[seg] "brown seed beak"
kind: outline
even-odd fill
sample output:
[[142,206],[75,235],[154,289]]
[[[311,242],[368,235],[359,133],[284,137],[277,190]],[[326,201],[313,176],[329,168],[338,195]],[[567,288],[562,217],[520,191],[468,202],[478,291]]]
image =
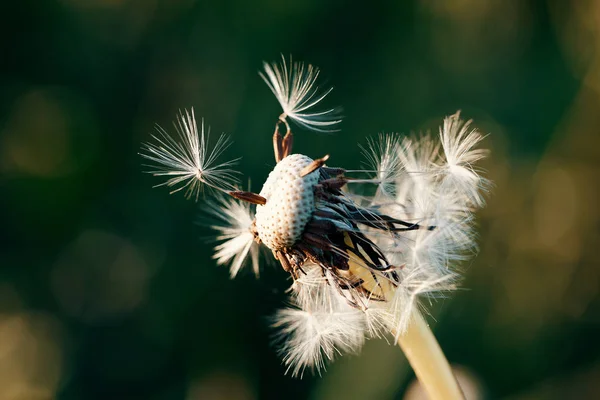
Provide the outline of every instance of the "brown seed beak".
[[266,204],[266,199],[258,194],[252,192],[240,191],[229,191],[228,194],[233,197],[240,200],[248,202],[253,204],[262,205]]
[[313,172],[324,165],[327,160],[329,159],[329,155],[328,154],[323,157],[318,159],[315,159],[311,164],[307,166],[300,172],[300,176],[303,177]]

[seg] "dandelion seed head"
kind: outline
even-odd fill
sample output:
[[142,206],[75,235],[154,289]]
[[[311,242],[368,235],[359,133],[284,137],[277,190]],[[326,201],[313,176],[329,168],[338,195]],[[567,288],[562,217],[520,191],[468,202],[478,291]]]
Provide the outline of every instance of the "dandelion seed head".
[[[484,137],[457,113],[445,119],[438,139],[428,135],[405,137],[393,134],[371,139],[363,150],[369,170],[350,170],[325,166],[328,156],[316,160],[301,154],[292,154],[293,137],[287,118],[306,128],[318,131],[331,131],[340,121],[335,110],[312,111],[331,91],[320,92],[315,84],[320,72],[314,66],[283,60],[281,64],[264,64],[264,73],[260,74],[277,98],[283,110],[273,136],[276,165],[267,178],[259,194],[238,190],[232,167],[236,160],[222,162],[216,161],[229,146],[228,138],[222,134],[213,148],[209,148],[203,122],[198,130],[193,110],[180,114],[175,126],[177,134],[173,139],[160,127],[152,141],[143,145],[141,155],[152,162],[155,175],[166,177],[165,185],[197,199],[204,185],[218,192],[215,199],[207,203],[206,212],[215,220],[210,226],[217,232],[214,258],[219,265],[229,265],[232,278],[248,263],[258,276],[260,248],[268,248],[294,280],[289,290],[291,306],[276,313],[272,325],[278,330],[275,340],[288,371],[294,376],[301,376],[307,368],[320,372],[328,361],[345,352],[357,352],[368,337],[398,337],[405,332],[415,314],[426,309],[426,304],[454,289],[459,278],[456,265],[472,256],[477,248],[473,214],[482,204],[487,181],[481,177],[475,164],[487,154],[477,147]],[[279,122],[285,123],[288,130],[284,138],[279,132]],[[354,177],[351,173],[360,173],[366,179]]]
[[161,186],[165,185],[172,188],[171,194],[185,189],[186,197],[197,200],[204,186],[222,191],[234,189],[237,181],[236,176],[238,172],[232,169],[238,159],[221,162],[216,161],[232,143],[226,135],[220,135],[213,148],[208,147],[209,133],[205,132],[204,119],[199,132],[193,109],[190,111],[180,112],[177,120],[174,124],[177,135],[173,138],[161,127],[157,126],[157,135],[152,135],[153,141],[142,144],[141,156],[152,162],[152,170],[148,171],[154,175],[167,177],[167,181],[155,186]]
[[336,131],[335,126],[341,122],[337,108],[317,112],[309,111],[318,104],[332,91],[332,87],[324,92],[319,91],[316,82],[320,72],[318,68],[311,65],[290,61],[289,66],[283,55],[281,64],[264,62],[264,73],[259,73],[262,78],[276,97],[283,110],[282,119],[284,120],[288,117],[299,125],[310,130],[325,132]]

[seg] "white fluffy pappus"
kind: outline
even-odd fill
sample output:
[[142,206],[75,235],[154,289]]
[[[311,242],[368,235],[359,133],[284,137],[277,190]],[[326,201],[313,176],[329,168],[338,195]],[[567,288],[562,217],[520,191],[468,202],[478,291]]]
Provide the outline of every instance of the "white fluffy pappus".
[[380,200],[385,202],[389,198],[395,196],[396,182],[401,175],[403,166],[401,162],[399,151],[399,137],[395,135],[387,135],[381,134],[376,138],[368,138],[366,147],[360,146],[366,159],[367,170],[376,172],[374,180],[377,185],[376,193],[372,201]]
[[264,62],[264,71],[259,74],[276,97],[283,110],[283,114],[280,118],[284,120],[288,117],[299,125],[307,129],[323,132],[330,132],[336,130],[335,126],[341,122],[338,109],[333,108],[318,112],[310,111],[313,107],[317,105],[331,92],[333,88],[320,92],[316,82],[320,72],[318,68],[308,64],[289,61],[289,67],[283,55],[281,64]]
[[174,125],[177,134],[175,138],[171,137],[164,129],[157,125],[157,135],[152,135],[153,141],[142,144],[141,156],[153,162],[152,170],[147,171],[155,176],[163,176],[168,178],[165,182],[157,185],[172,187],[171,194],[186,189],[186,197],[198,199],[204,185],[220,191],[234,189],[238,172],[232,169],[238,159],[222,162],[216,161],[231,144],[228,136],[221,134],[212,148],[208,146],[209,132],[205,132],[204,120],[202,120],[200,132],[197,126],[193,108],[191,112],[180,113]]
[[[440,143],[435,141],[429,134],[403,139],[397,149],[399,160],[402,166],[395,183],[396,197],[393,204],[388,204],[385,209],[387,214],[405,221],[409,221],[436,228],[431,230],[423,229],[406,232],[391,245],[388,240],[387,247],[390,259],[396,264],[442,271],[448,271],[452,264],[468,258],[476,248],[475,237],[473,230],[473,194],[481,196],[481,178],[468,180],[453,185],[447,174],[450,168],[442,153]],[[460,121],[448,125],[448,119],[456,120],[458,113],[445,119],[445,126],[456,126]],[[456,134],[457,130],[444,130],[444,138]],[[471,133],[474,136],[482,136],[474,129]],[[380,239],[377,243],[386,248]]]
[[290,307],[279,311],[275,314],[272,327],[278,330],[275,342],[279,347],[279,351],[287,368],[287,372],[291,372],[292,376],[302,376],[306,367],[312,368],[317,372],[325,368],[325,360],[331,361],[342,352],[355,352],[359,350],[364,342],[363,317],[355,310],[350,308],[346,311],[307,311],[297,308]]
[[230,274],[233,279],[236,276],[241,268],[249,261],[252,267],[252,270],[257,277],[259,276],[259,266],[260,246],[254,239],[251,229],[254,218],[254,210],[251,204],[218,194],[214,200],[207,202],[206,213],[213,216],[216,222],[209,226],[217,232],[216,240],[220,242],[215,248],[215,252],[213,256],[218,265],[230,265]]
[[364,313],[350,306],[321,275],[320,268],[313,265],[307,265],[306,275],[294,283],[291,289],[292,295],[291,300],[292,306],[279,311],[274,315],[272,325],[277,331],[275,338],[275,343],[283,357],[283,361],[292,376],[302,376],[304,371],[307,367],[317,372],[325,368],[325,362],[330,361],[343,352],[358,352],[364,343],[366,322]]
[[383,336],[390,334],[397,340],[399,336],[406,332],[411,319],[414,312],[423,312],[427,313],[427,309],[422,300],[424,300],[431,303],[434,299],[444,298],[448,292],[456,288],[456,281],[460,278],[458,274],[451,272],[444,274],[428,274],[421,270],[416,269],[404,274],[401,283],[395,292],[393,297],[389,302],[382,304],[374,304],[372,308],[372,313],[367,312],[367,317],[374,321],[368,321],[368,325],[379,327],[375,332],[377,336]]
[[485,137],[476,129],[471,128],[472,120],[464,121],[460,119],[460,111],[453,115],[446,117],[443,125],[440,129],[440,139],[445,160],[445,165],[443,170],[445,173],[445,178],[443,184],[455,189],[458,192],[465,195],[475,206],[480,207],[484,205],[484,200],[483,195],[490,183],[479,174],[475,166],[476,163],[487,156],[489,150],[477,148],[476,147]]

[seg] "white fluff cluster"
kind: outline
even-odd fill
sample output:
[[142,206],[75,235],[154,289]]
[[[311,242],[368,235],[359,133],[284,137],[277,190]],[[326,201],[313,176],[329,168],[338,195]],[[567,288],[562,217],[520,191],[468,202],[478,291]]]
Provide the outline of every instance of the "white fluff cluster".
[[325,367],[325,360],[332,360],[341,352],[353,352],[360,349],[365,340],[364,329],[364,313],[348,305],[347,301],[336,292],[334,286],[328,284],[327,278],[323,276],[319,266],[309,263],[303,266],[305,274],[295,281],[291,289],[292,295],[292,302],[297,306],[281,310],[274,316],[273,328],[278,329],[276,343],[279,347],[284,362],[293,376],[301,375],[307,366],[312,367],[318,371]]

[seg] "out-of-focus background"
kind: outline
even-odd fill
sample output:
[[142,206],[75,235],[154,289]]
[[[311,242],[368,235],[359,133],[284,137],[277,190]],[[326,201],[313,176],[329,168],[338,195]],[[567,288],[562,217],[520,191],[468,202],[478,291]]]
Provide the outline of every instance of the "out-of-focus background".
[[151,187],[159,181],[142,172],[139,146],[150,137],[156,123],[168,128],[179,109],[193,107],[217,133],[228,132],[235,142],[227,155],[243,157],[240,168],[258,188],[273,165],[271,135],[280,106],[257,74],[263,60],[277,61],[282,53],[321,67],[323,80],[336,88],[327,100],[344,108],[342,132],[328,136],[296,129],[296,151],[315,156],[331,153],[332,164],[358,169],[365,138],[383,132],[436,131],[443,117],[459,109],[483,131],[492,156],[483,163],[495,185],[486,209],[479,214],[480,254],[465,266],[464,289],[433,305],[431,322],[446,354],[469,386],[470,399],[588,399],[600,397],[599,217],[600,117],[600,3],[596,1],[522,0],[393,1],[371,2],[320,1],[68,0],[26,0],[2,2],[0,46],[0,399],[420,399],[412,373],[400,351],[382,341],[369,341],[360,355],[340,357],[321,377],[308,374],[301,380],[287,376],[270,344],[269,316],[282,304],[289,281],[281,268],[264,264],[260,281],[247,270],[234,280],[211,259],[211,230],[196,223],[204,204]]

